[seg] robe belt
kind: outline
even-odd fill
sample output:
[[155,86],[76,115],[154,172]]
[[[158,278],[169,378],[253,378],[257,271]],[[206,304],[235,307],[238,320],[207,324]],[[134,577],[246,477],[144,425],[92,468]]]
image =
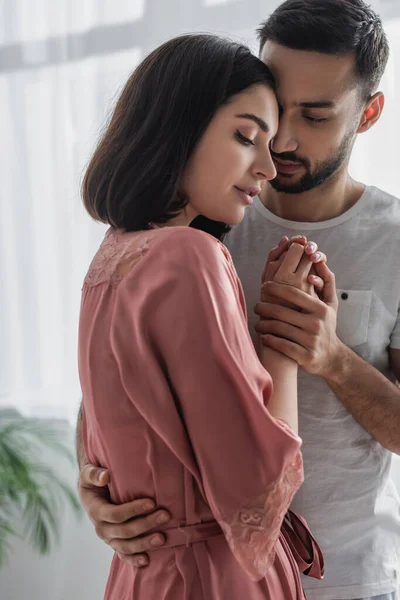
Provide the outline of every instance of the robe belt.
[[166,543],[158,549],[162,550],[164,548],[182,546],[188,546],[192,544],[208,540],[223,535],[222,529],[216,521],[206,522],[197,524],[162,530],[156,530],[158,531],[166,536]]

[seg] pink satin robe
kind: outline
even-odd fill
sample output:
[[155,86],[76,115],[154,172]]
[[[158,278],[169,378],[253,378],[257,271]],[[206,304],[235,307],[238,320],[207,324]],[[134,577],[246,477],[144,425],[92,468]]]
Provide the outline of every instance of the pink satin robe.
[[139,233],[126,233],[110,229],[92,262],[83,287],[79,339],[79,368],[84,401],[83,435],[88,461],[109,468],[111,475],[110,493],[114,504],[149,496],[172,513],[172,521],[158,529],[166,533],[167,546],[150,552],[150,566],[141,569],[126,565],[114,556],[104,599],[108,600],[291,600],[304,598],[296,565],[279,537],[281,524],[292,498],[303,481],[300,439],[286,424],[270,416],[267,407],[272,388],[271,378],[259,362],[248,332],[243,292],[227,249],[206,233],[183,227],[167,227]]

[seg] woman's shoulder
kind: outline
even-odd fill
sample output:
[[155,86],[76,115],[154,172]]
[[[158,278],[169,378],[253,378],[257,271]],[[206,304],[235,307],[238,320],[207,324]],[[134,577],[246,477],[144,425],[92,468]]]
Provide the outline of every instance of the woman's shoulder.
[[132,267],[147,253],[149,246],[148,232],[124,232],[121,230],[109,228],[98,250],[92,260],[85,278],[84,283],[90,287],[93,287],[103,283],[114,285],[118,284]]
[[127,276],[134,276],[136,271],[135,267],[142,265],[146,272],[153,267],[159,275],[162,270],[168,271],[168,266],[180,272],[186,269],[191,276],[196,276],[196,266],[205,269],[215,269],[216,265],[226,263],[232,264],[229,252],[221,242],[205,232],[188,227],[180,226],[173,227],[162,227],[150,230],[138,232],[122,232],[121,230],[109,229],[98,251],[94,257],[87,273],[84,283],[90,287],[103,283],[117,285]]
[[200,230],[190,227],[181,226],[177,227],[166,227],[162,229],[162,235],[160,241],[163,251],[167,251],[171,260],[184,260],[185,263],[199,260],[203,263],[213,263],[221,261],[231,263],[231,257],[229,252],[225,246],[218,240],[209,234]]

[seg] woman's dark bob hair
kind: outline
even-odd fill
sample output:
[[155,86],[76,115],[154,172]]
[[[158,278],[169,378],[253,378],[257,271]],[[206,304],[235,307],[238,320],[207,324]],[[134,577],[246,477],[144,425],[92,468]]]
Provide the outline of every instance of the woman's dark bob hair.
[[[192,152],[218,108],[236,94],[255,84],[264,84],[274,89],[274,81],[270,70],[244,46],[209,34],[182,35],[165,43],[146,57],[129,78],[116,105],[109,124],[93,155],[83,179],[82,194],[85,207],[94,219],[128,231],[148,229],[151,222],[164,223],[182,210],[188,201],[179,194],[179,186],[182,174]],[[199,228],[207,229],[206,219],[200,219]]]

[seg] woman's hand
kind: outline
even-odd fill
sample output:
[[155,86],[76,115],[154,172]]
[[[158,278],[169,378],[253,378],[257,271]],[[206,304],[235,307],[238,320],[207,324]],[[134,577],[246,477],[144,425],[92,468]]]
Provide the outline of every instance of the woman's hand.
[[269,281],[292,286],[305,292],[314,297],[319,297],[323,289],[324,283],[322,279],[315,273],[314,265],[326,261],[326,257],[322,252],[318,252],[318,245],[314,242],[307,242],[306,236],[296,236],[290,240],[286,237],[282,238],[278,246],[272,249],[268,257],[263,273],[262,278],[261,301],[276,303],[277,299],[271,298],[266,292],[266,288],[265,284]]

